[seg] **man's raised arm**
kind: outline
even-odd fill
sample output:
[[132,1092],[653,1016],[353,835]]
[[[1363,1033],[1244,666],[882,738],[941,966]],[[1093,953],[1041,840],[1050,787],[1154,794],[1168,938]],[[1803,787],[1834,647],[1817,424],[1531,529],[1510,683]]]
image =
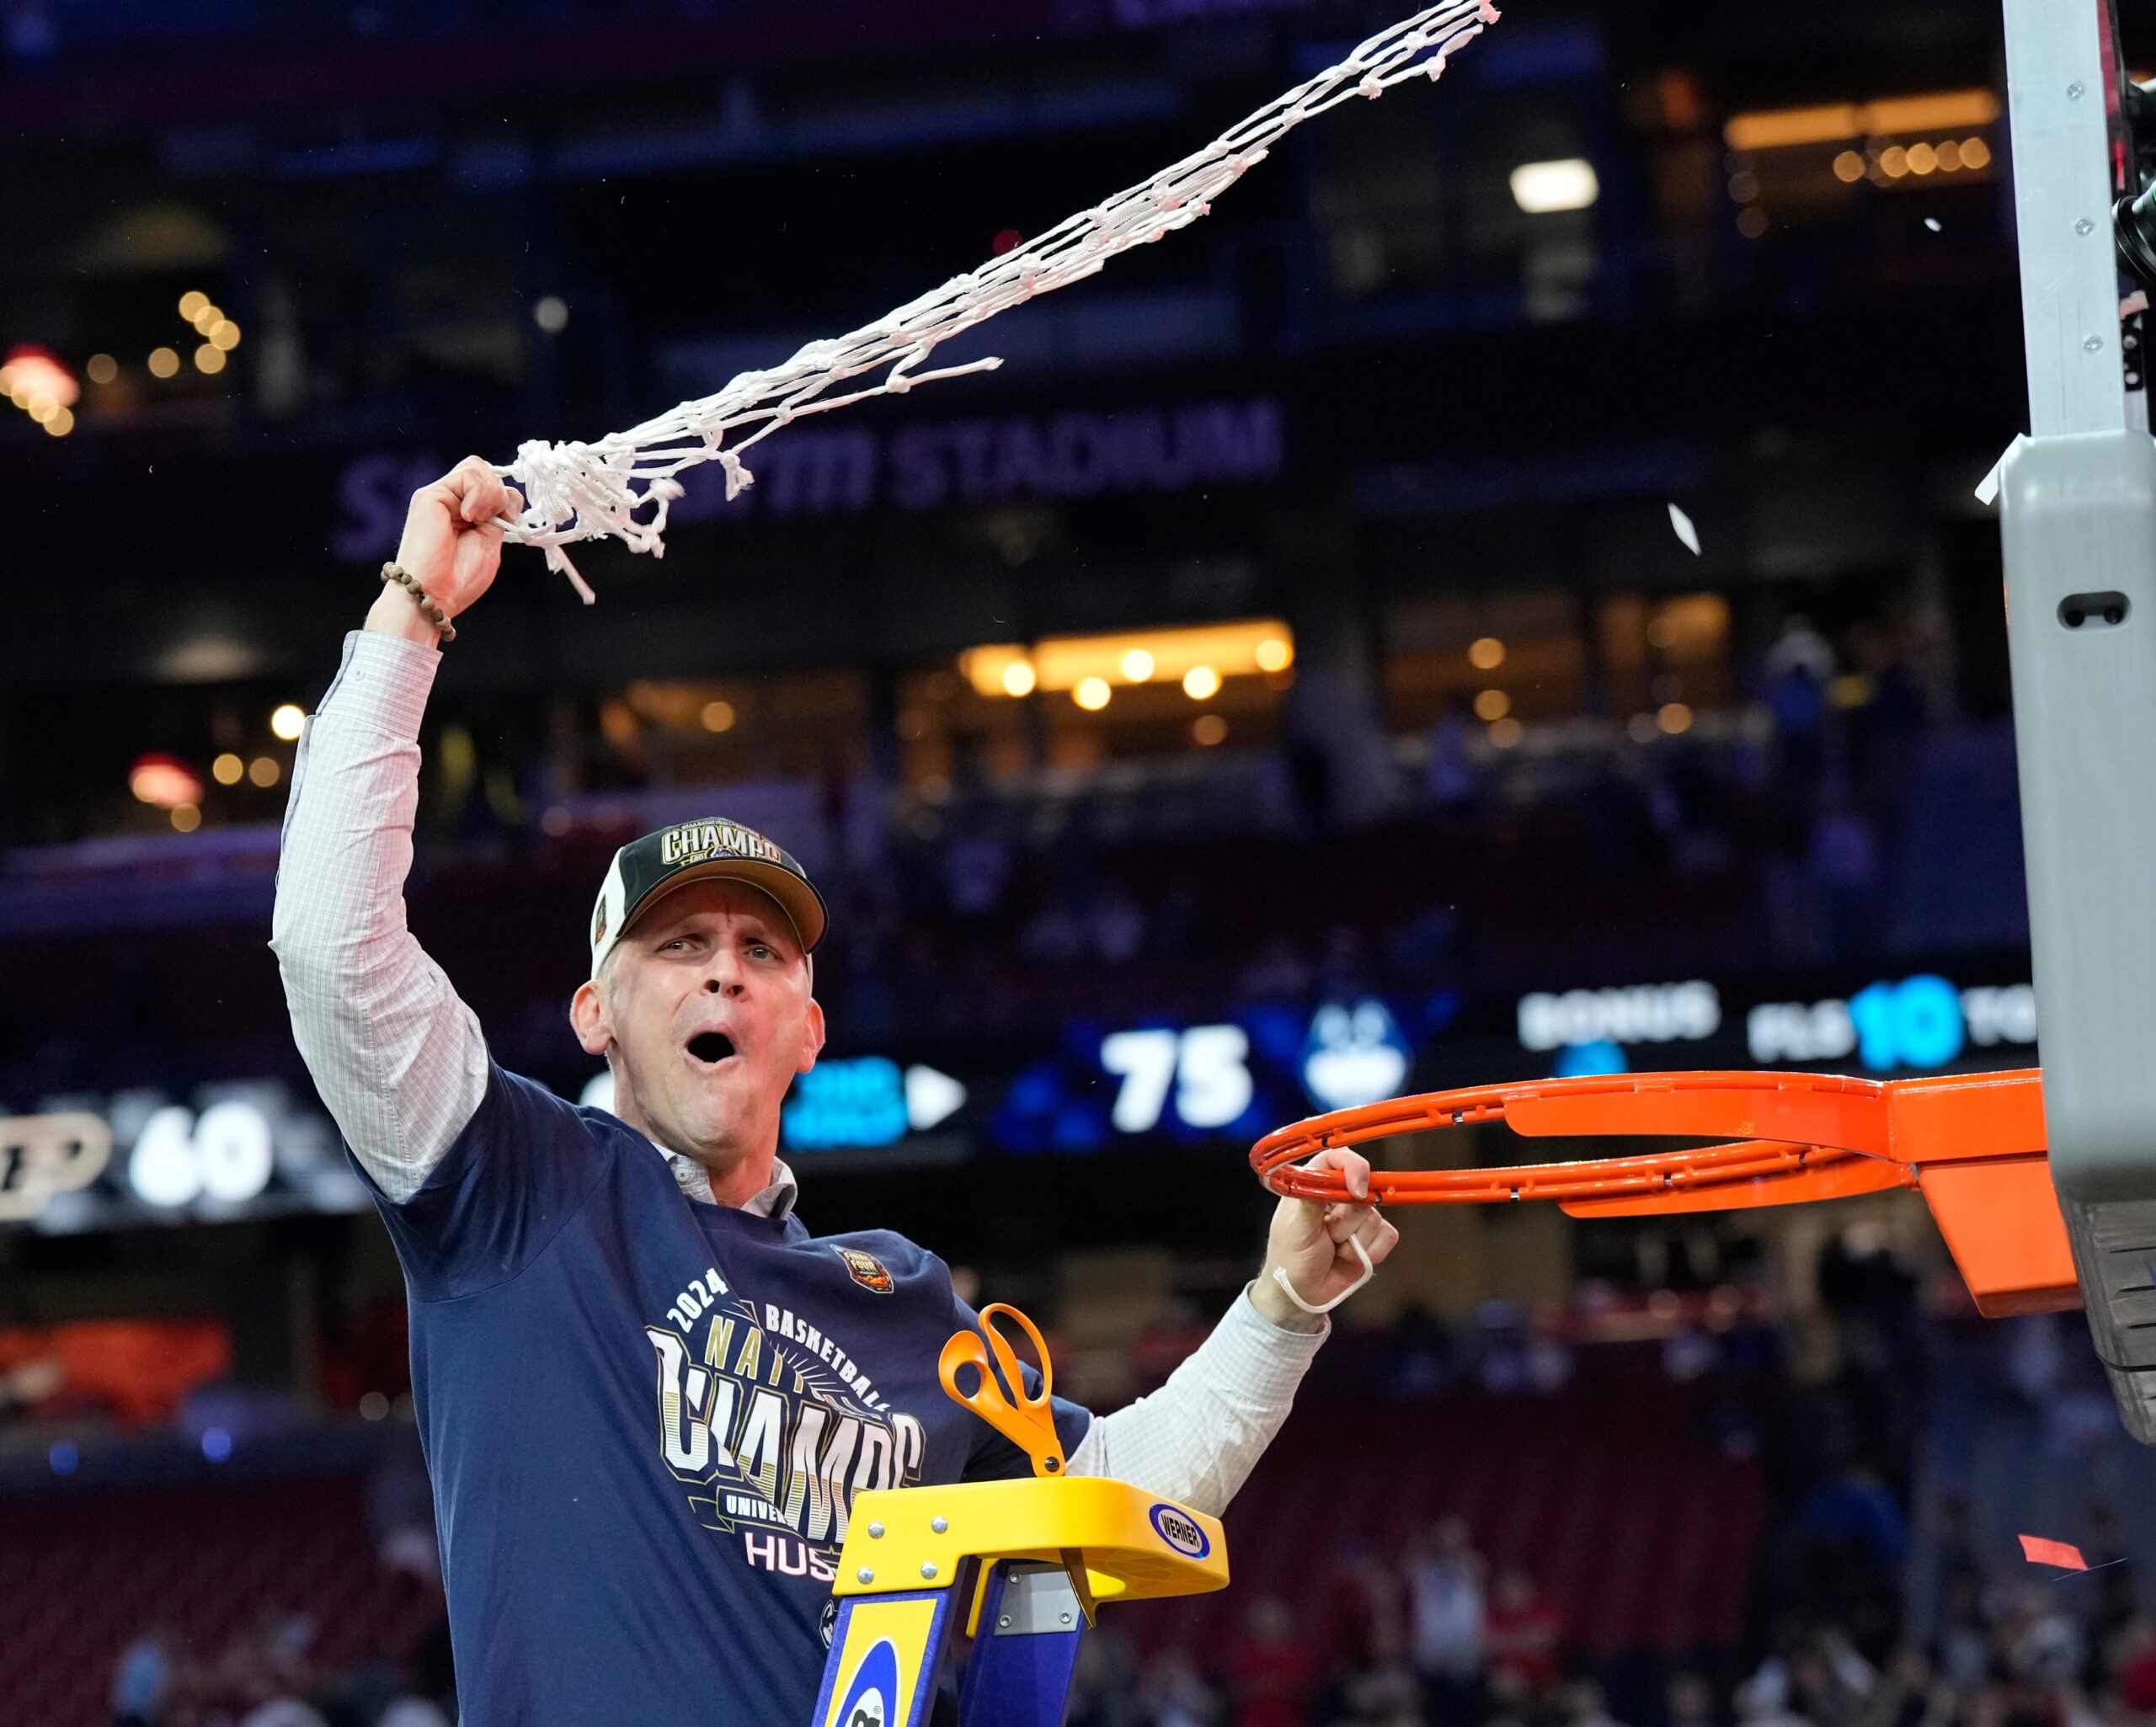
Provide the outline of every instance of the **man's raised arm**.
[[[417,1191],[484,1097],[488,1059],[478,1020],[407,930],[402,887],[410,867],[419,765],[418,730],[439,659],[440,630],[408,587],[387,580],[361,630],[348,637],[339,671],[301,738],[284,827],[271,935],[298,1046],[320,1093],[360,1162],[389,1199],[400,1204]],[[491,584],[500,555],[499,518],[520,508],[521,499],[475,456],[413,497],[396,564],[443,617],[455,617]]]

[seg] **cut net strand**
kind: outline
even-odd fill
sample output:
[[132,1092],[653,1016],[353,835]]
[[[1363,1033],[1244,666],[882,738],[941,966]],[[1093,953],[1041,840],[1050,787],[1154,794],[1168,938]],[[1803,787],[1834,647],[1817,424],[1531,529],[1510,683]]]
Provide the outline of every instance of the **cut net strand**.
[[[563,550],[571,542],[612,536],[634,550],[662,557],[670,504],[681,495],[680,472],[712,460],[722,465],[729,502],[754,482],[743,452],[794,420],[935,381],[1000,367],[998,357],[923,370],[938,345],[1011,307],[1097,274],[1110,258],[1191,224],[1294,127],[1353,98],[1374,99],[1412,77],[1439,77],[1450,55],[1500,17],[1487,0],[1442,0],[1371,36],[1344,59],[1252,114],[1200,151],[846,335],[809,343],[780,366],[740,373],[717,394],[686,402],[642,424],[589,443],[528,441],[498,471],[523,489],[526,508],[505,529],[505,538],[543,548],[548,565],[565,575],[588,605],[595,598]],[[841,391],[841,386],[888,367],[880,378]]]

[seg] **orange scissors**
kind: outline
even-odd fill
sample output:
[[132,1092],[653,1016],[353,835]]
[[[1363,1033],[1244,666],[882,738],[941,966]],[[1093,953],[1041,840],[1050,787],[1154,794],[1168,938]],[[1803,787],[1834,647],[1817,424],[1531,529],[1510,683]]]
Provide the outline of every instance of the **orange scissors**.
[[[1025,1314],[1006,1303],[993,1303],[979,1311],[981,1331],[964,1330],[955,1334],[944,1346],[939,1360],[939,1378],[947,1395],[979,1416],[1029,1455],[1036,1477],[1053,1477],[1063,1474],[1067,1459],[1054,1423],[1051,1405],[1052,1366],[1042,1335]],[[994,1323],[1000,1315],[1014,1321],[1030,1340],[1040,1363],[1041,1384],[1038,1395],[1027,1396],[1018,1357]],[[971,1394],[961,1390],[958,1382],[958,1371],[968,1365],[978,1369],[979,1384]]]
[[[1067,1460],[1052,1416],[1052,1363],[1042,1335],[1025,1314],[1008,1304],[993,1303],[979,1310],[980,1331],[960,1330],[947,1341],[939,1358],[939,1378],[947,1395],[979,1416],[1029,1455],[1037,1478],[1062,1477]],[[1030,1340],[1040,1364],[1041,1385],[1038,1395],[1027,1396],[1020,1362],[994,1323],[1001,1316],[1015,1321]],[[1058,1554],[1088,1626],[1094,1623],[1096,1603],[1082,1553],[1066,1548]],[[958,1371],[969,1365],[978,1370],[979,1383],[971,1394],[959,1389]]]

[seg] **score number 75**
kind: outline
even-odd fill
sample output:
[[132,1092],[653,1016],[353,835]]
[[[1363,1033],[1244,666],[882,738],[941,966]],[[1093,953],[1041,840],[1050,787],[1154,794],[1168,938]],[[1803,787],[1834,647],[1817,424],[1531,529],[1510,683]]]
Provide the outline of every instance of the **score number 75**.
[[1110,1117],[1116,1129],[1126,1133],[1145,1133],[1157,1126],[1173,1087],[1175,1113],[1186,1126],[1202,1130],[1224,1128],[1240,1118],[1252,1103],[1253,1086],[1247,1064],[1248,1036],[1241,1026],[1225,1025],[1190,1027],[1179,1032],[1166,1029],[1129,1031],[1109,1035],[1101,1044],[1102,1068],[1122,1080]]

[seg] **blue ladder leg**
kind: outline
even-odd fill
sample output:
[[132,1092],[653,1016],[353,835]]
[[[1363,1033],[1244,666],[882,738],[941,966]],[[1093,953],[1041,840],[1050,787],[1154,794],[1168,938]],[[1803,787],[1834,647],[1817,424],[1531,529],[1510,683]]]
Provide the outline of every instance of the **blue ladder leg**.
[[1067,1709],[1070,1687],[1085,1620],[1068,1576],[1060,1566],[1030,1561],[997,1561],[990,1579],[961,1698],[960,1727],[1062,1727]]

